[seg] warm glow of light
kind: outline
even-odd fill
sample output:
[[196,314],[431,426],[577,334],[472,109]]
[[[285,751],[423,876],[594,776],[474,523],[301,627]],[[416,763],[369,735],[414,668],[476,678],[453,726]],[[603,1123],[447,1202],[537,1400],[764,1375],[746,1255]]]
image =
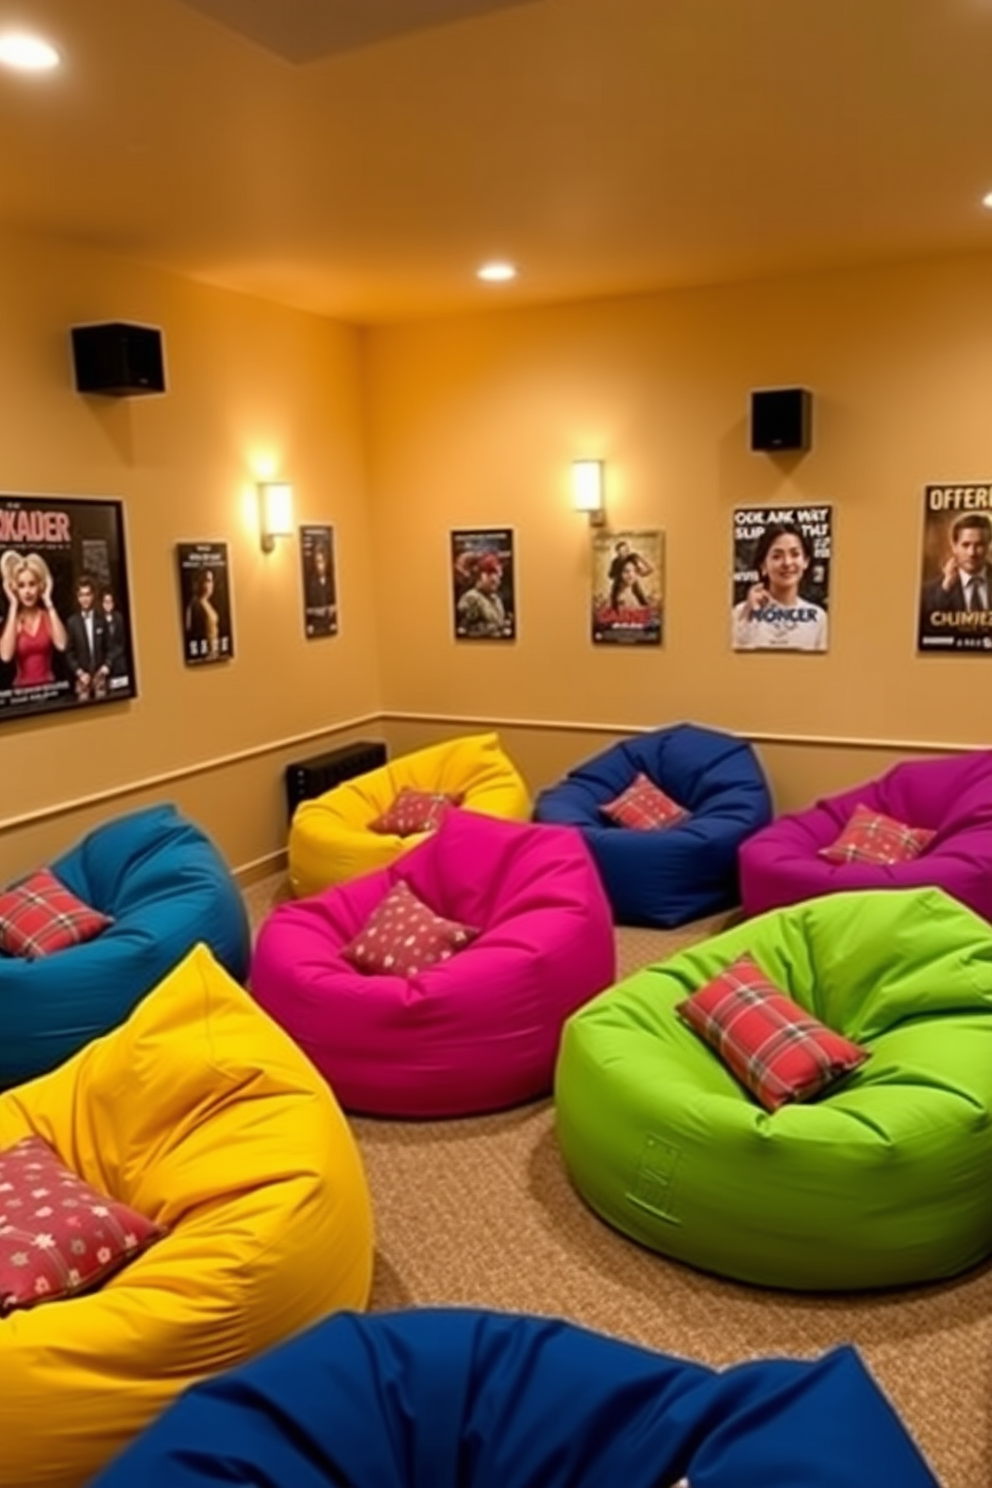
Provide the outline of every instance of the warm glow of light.
[[25,33],[5,33],[0,36],[0,63],[15,69],[34,72],[47,71],[59,65],[61,59],[56,49],[41,38]]
[[982,199],[982,205],[988,209],[992,209],[992,191],[988,191]]
[[293,532],[292,487],[288,483],[278,482],[259,483],[260,519],[261,533],[264,551],[271,551],[275,538],[289,536]]
[[587,512],[600,512],[603,507],[602,474],[602,462],[597,460],[578,460],[573,463],[572,474],[573,506],[576,511]]
[[511,281],[517,276],[517,270],[513,265],[505,262],[493,262],[483,265],[477,272],[477,277],[485,282],[494,283],[502,283]]

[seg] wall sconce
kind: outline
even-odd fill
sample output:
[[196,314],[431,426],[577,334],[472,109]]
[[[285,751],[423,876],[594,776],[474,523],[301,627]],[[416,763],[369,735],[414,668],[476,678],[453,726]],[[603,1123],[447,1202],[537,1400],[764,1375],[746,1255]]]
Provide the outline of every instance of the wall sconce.
[[258,484],[261,544],[262,550],[267,553],[274,551],[276,538],[292,535],[293,527],[292,500],[292,486],[287,483],[273,482],[263,482]]
[[588,513],[590,525],[599,526],[604,525],[606,517],[603,494],[603,462],[599,460],[577,460],[572,464],[572,489],[574,510]]

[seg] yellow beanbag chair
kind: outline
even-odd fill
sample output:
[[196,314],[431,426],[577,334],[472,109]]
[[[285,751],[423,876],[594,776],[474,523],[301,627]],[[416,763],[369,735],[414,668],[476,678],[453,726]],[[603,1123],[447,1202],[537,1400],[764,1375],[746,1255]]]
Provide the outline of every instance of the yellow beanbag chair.
[[388,810],[402,788],[458,796],[464,808],[500,818],[527,821],[532,805],[524,781],[501,747],[497,733],[463,737],[402,756],[390,764],[352,779],[313,799],[302,801],[294,813],[289,836],[289,876],[293,894],[300,898],[389,865],[403,853],[425,839],[423,832],[404,837],[371,831],[369,824]]
[[43,1138],[78,1175],[170,1229],[168,1234],[95,1291],[0,1318],[0,1485],[11,1488],[80,1488],[189,1384],[239,1364],[336,1308],[364,1308],[371,1281],[372,1231],[368,1191],[355,1140],[324,1080],[284,1033],[217,964],[205,946],[199,944],[116,1030],[94,1042],[55,1071],[0,1096],[0,1149],[32,1134]]

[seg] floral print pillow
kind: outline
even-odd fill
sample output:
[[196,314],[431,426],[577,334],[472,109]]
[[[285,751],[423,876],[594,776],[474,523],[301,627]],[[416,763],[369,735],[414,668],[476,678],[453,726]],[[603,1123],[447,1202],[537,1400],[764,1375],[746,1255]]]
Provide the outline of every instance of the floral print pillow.
[[45,1302],[73,1296],[98,1286],[166,1233],[165,1228],[94,1188],[63,1164],[55,1152],[42,1138],[31,1136],[0,1152],[0,1316]]

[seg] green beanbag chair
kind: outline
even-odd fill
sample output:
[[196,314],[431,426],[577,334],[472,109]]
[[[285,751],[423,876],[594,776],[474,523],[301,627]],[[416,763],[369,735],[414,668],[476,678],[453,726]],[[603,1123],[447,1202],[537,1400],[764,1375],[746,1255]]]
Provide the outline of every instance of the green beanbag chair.
[[[586,1004],[565,1023],[555,1079],[557,1133],[565,1162],[578,1191],[602,1218],[642,1244],[699,1268],[743,1281],[785,1288],[823,1290],[884,1287],[947,1278],[992,1255],[992,927],[939,888],[836,893],[762,915],[637,974]],[[676,1012],[674,1006],[746,952],[785,993],[821,1021],[872,1052],[866,1063],[814,1099],[768,1113]]]

